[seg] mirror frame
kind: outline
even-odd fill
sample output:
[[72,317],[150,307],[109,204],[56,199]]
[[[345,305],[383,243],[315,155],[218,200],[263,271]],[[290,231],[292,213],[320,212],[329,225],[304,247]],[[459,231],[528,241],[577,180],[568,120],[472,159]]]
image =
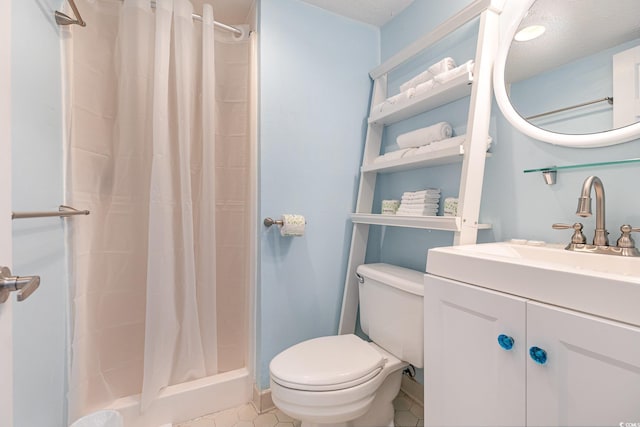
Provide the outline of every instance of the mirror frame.
[[521,7],[515,14],[515,19],[509,24],[501,38],[495,59],[493,75],[494,91],[497,103],[506,119],[519,131],[535,139],[556,145],[577,148],[593,148],[614,145],[640,138],[640,122],[623,127],[603,132],[587,134],[564,134],[552,132],[538,127],[525,120],[515,109],[509,99],[506,88],[506,83],[504,78],[506,63],[511,43],[520,24],[530,8],[536,0],[526,0],[512,5]]

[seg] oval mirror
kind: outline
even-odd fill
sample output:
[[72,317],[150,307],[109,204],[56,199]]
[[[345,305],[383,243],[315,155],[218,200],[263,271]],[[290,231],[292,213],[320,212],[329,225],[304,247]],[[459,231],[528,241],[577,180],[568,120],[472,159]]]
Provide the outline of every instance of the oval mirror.
[[574,147],[600,147],[628,141],[640,137],[640,0],[526,0],[522,2],[510,2],[507,6],[520,8],[511,11],[515,17],[502,36],[494,67],[494,89],[497,101],[505,117],[520,131],[536,139],[558,145]]

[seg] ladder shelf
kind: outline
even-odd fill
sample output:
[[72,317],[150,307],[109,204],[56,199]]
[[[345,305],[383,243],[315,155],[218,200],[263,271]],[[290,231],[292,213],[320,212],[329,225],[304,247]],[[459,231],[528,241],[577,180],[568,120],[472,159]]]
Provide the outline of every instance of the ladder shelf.
[[[427,167],[437,166],[456,163],[461,163],[464,159],[464,147],[462,146],[451,147],[441,150],[429,152],[423,154],[413,155],[406,157],[384,161],[374,162],[361,166],[361,172],[365,173],[372,172],[376,172],[380,174],[397,172]],[[491,153],[486,153],[486,157],[491,157]]]
[[[350,214],[353,225],[338,334],[354,333],[358,309],[358,283],[355,275],[357,267],[365,262],[370,226],[385,226],[453,232],[453,245],[476,243],[478,230],[491,229],[490,224],[479,224],[479,213],[486,158],[491,155],[487,151],[492,100],[492,67],[498,43],[499,24],[498,19],[505,0],[476,0],[453,16],[370,72],[374,84],[366,136],[355,213]],[[373,206],[377,175],[462,162],[458,198],[458,216],[410,216],[373,214]],[[428,90],[397,95],[389,99],[387,88],[388,73],[405,63],[475,18],[480,18],[473,69]],[[462,145],[386,160],[380,159],[384,127],[402,121],[466,97],[469,104],[465,139]]]
[[[353,224],[363,224],[387,226],[447,231],[458,232],[462,229],[460,225],[462,220],[460,217],[444,216],[411,216],[389,215],[359,213],[350,214]],[[475,226],[479,229],[490,229],[492,225],[486,224],[479,224]]]

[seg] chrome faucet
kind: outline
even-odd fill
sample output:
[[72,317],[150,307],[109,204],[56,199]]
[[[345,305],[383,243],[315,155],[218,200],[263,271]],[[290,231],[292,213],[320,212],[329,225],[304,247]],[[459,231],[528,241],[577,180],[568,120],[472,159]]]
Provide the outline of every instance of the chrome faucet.
[[596,199],[596,227],[593,241],[593,245],[598,246],[609,246],[608,237],[608,232],[605,225],[605,197],[604,188],[601,180],[596,176],[589,176],[583,183],[581,195],[578,200],[578,205],[576,214],[582,217],[588,217],[592,215],[591,206],[591,189],[595,189]]
[[592,246],[586,243],[586,238],[582,232],[583,226],[580,222],[572,225],[564,224],[553,224],[552,229],[572,229],[575,230],[570,242],[565,249],[572,251],[602,254],[626,256],[640,257],[640,251],[635,246],[635,242],[631,237],[631,232],[640,232],[640,228],[634,228],[627,224],[620,227],[621,235],[617,241],[615,246],[609,246],[608,235],[605,224],[605,197],[604,188],[601,180],[596,176],[589,176],[584,182],[578,204],[576,214],[582,217],[588,217],[592,215],[591,204],[591,195],[592,187],[595,191],[596,197],[596,227]]

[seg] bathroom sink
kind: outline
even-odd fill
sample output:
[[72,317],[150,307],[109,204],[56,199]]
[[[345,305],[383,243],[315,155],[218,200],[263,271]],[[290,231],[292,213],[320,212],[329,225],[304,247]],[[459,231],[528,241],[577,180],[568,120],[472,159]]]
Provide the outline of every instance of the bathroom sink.
[[541,263],[541,266],[548,268],[567,268],[594,272],[640,276],[640,258],[583,253],[564,250],[565,245],[557,244],[531,243],[512,243],[506,242],[504,243],[471,245],[459,246],[460,250],[482,255],[519,259],[534,264]]
[[640,257],[627,257],[566,251],[563,245],[538,242],[517,241],[448,247],[430,249],[427,261],[427,273],[516,295],[633,324],[640,325],[640,310],[637,305],[640,300]]

